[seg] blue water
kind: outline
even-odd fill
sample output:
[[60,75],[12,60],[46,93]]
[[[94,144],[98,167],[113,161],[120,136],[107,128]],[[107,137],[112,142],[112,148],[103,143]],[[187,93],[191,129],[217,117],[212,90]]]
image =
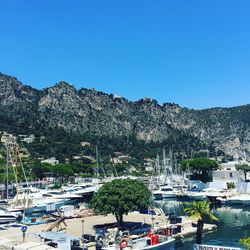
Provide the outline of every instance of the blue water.
[[[220,245],[235,247],[242,247],[238,241],[242,238],[248,236],[250,237],[250,207],[222,207],[220,208],[213,209],[213,212],[219,220],[216,224],[217,224],[217,230],[203,234],[203,244]],[[167,213],[175,213],[178,215],[184,215],[184,210],[183,212],[184,204],[176,201],[167,201],[163,203],[158,203],[158,207],[160,207]],[[193,238],[184,239],[176,243],[176,249],[181,250],[186,250],[191,249],[195,241],[195,237],[191,237]]]

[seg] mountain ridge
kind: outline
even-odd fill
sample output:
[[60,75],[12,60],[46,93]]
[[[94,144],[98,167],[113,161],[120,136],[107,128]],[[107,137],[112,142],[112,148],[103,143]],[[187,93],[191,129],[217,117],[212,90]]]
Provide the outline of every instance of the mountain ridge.
[[39,90],[24,84],[13,77],[0,73],[0,116],[1,120],[8,119],[14,119],[13,123],[32,129],[36,125],[40,125],[53,128],[58,127],[76,133],[92,133],[98,136],[104,135],[115,136],[135,136],[138,140],[149,141],[161,141],[166,140],[172,136],[172,134],[184,133],[197,138],[205,143],[234,156],[249,157],[250,149],[250,104],[234,107],[221,108],[221,107],[203,109],[199,110],[182,107],[174,103],[165,103],[161,105],[155,99],[149,98],[144,98],[134,102],[125,98],[92,89],[82,88],[78,90],[71,84],[61,81],[53,86]]
[[146,97],[138,99],[133,101],[129,99],[122,96],[119,96],[112,93],[108,94],[103,91],[94,89],[95,88],[84,88],[86,87],[76,88],[73,84],[63,80],[58,81],[58,82],[51,86],[40,89],[35,88],[27,84],[25,84],[19,80],[15,76],[11,76],[7,74],[0,72],[0,77],[6,77],[11,78],[15,80],[21,84],[22,86],[30,88],[34,90],[42,92],[46,90],[54,87],[58,85],[62,85],[71,87],[75,89],[78,92],[82,90],[94,91],[97,93],[103,94],[109,96],[113,96],[114,98],[127,100],[128,102],[135,103],[142,101],[147,101],[151,100],[151,102],[156,102],[160,107],[169,106],[178,106],[185,109],[185,108],[191,110],[199,111],[215,109],[230,109],[247,106],[250,106],[250,103],[234,106],[225,107],[221,106],[216,107],[198,108],[192,108],[184,106],[179,105],[178,103],[172,102],[165,102],[161,104],[155,99],[150,97]]

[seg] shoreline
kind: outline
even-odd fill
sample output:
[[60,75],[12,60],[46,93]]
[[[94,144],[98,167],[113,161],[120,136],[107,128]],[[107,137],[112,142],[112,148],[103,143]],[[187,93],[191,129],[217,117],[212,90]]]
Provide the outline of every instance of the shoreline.
[[[116,222],[115,216],[111,215],[104,216],[100,215],[96,215],[94,216],[84,217],[80,218],[68,219],[65,220],[67,226],[59,231],[69,234],[73,235],[80,238],[83,232],[85,234],[95,235],[95,231],[93,226]],[[186,217],[182,217],[184,221],[181,223],[173,224],[169,224],[164,215],[159,215],[161,216],[153,215],[155,228],[153,229],[165,228],[171,226],[177,225],[181,225],[182,229],[182,232],[172,236],[176,239],[186,238],[195,235],[196,227],[191,226],[193,221]],[[0,250],[2,246],[10,245],[11,247],[23,243],[23,235],[20,228],[11,228],[5,231],[0,231]],[[36,225],[28,226],[25,242],[35,242],[40,243],[43,241],[38,237],[34,237],[34,234],[40,232],[45,231],[51,226],[52,223]],[[139,222],[143,223],[152,224],[152,217],[151,215],[135,213],[129,213],[128,215],[124,215],[124,222]],[[213,230],[217,228],[217,225],[208,224],[204,224],[204,232]]]

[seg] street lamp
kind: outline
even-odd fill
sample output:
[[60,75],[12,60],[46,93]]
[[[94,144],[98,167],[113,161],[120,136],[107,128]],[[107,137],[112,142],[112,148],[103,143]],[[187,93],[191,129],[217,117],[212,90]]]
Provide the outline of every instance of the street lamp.
[[153,213],[151,214],[152,228],[154,232],[154,228],[155,224],[154,221],[155,219]]
[[82,232],[83,246],[83,250],[84,248],[84,220],[80,221],[82,222]]

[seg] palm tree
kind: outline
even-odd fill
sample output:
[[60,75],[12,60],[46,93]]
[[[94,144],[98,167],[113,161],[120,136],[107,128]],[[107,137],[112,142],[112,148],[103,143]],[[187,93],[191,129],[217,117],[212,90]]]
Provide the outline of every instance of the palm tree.
[[249,250],[250,248],[250,237],[246,238],[244,238],[240,239],[240,243]]
[[210,220],[217,221],[218,219],[213,215],[211,210],[210,207],[210,203],[206,201],[200,201],[196,202],[193,202],[190,207],[185,208],[184,210],[185,212],[189,217],[197,220],[196,242],[196,244],[202,244],[202,235],[204,223],[204,220]]

